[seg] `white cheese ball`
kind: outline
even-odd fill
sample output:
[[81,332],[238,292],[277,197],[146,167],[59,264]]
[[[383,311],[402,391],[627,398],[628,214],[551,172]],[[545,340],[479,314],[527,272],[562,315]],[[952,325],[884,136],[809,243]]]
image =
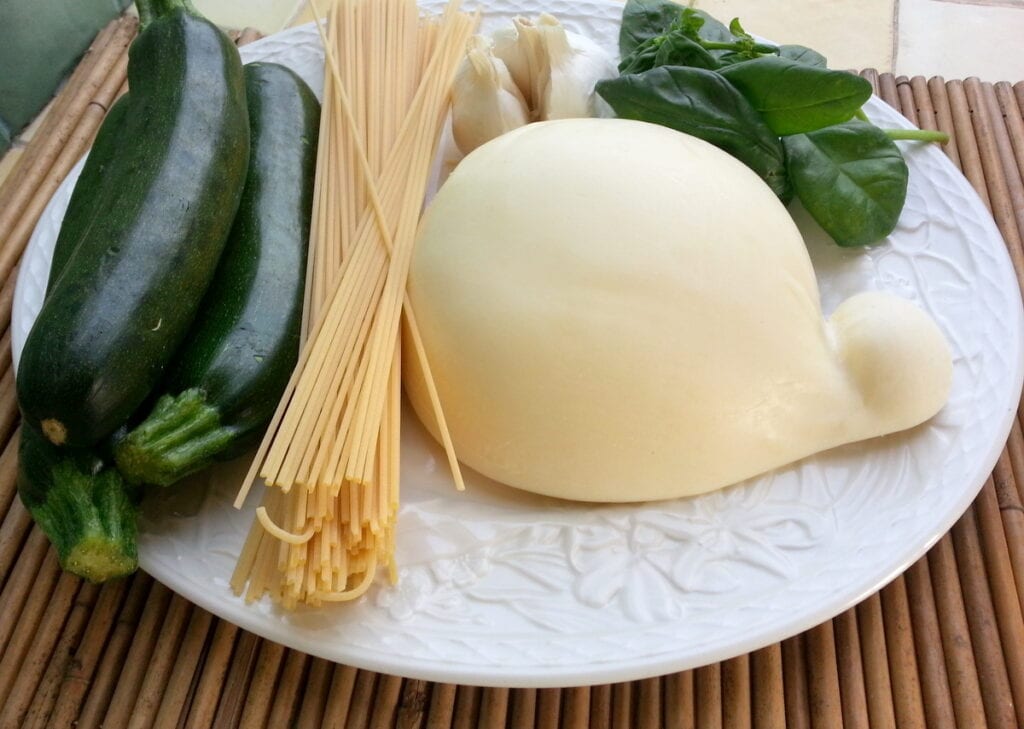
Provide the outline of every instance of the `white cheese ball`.
[[[926,420],[942,407],[950,386],[952,357],[936,324],[910,303],[882,293],[864,294],[844,302],[829,324],[823,320],[813,271],[802,238],[783,205],[752,171],[712,145],[663,127],[627,120],[577,119],[529,125],[493,140],[469,155],[446,181],[423,218],[410,273],[410,296],[457,454],[464,464],[509,486],[567,499],[613,502],[672,498],[726,486],[833,446],[907,428]],[[407,352],[405,384],[416,413],[436,437],[437,429],[416,358]]]

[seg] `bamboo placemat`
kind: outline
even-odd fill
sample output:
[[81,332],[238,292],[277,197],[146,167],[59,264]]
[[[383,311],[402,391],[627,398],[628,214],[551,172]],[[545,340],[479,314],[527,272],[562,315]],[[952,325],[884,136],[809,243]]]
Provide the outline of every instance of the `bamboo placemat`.
[[[123,17],[103,30],[34,133],[0,191],[0,412],[0,727],[305,727],[436,729],[565,727],[711,729],[896,729],[1011,729],[1024,726],[1024,443],[1020,410],[1007,446],[975,503],[929,554],[882,591],[833,620],[783,642],[722,663],[659,678],[587,688],[529,690],[487,689],[408,680],[332,664],[256,637],[195,607],[141,572],[124,581],[97,587],[60,572],[55,556],[16,497],[17,418],[8,326],[18,261],[46,201],[90,143],[106,110],[125,86],[126,49],[136,31],[136,20]],[[908,79],[865,71],[881,97],[921,127],[943,129],[954,137],[945,150],[988,205],[1008,245],[1019,279],[1024,281],[1024,84]],[[248,31],[236,39],[242,44],[256,36]]]

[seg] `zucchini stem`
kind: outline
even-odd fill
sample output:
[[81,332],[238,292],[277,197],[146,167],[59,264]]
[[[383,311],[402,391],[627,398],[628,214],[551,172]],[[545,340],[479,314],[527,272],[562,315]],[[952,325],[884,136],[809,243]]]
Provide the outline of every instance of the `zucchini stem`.
[[166,395],[159,399],[148,417],[114,447],[115,460],[119,469],[129,483],[142,483],[167,486],[206,466],[238,436],[234,428],[222,426],[217,409],[207,403],[205,393],[196,387],[185,391],[176,396]]
[[139,15],[140,23],[140,30],[144,30],[153,20],[163,17],[178,9],[182,9],[192,13],[196,12],[190,0],[136,0],[135,4]]
[[100,582],[130,574],[137,568],[135,508],[126,490],[124,482],[114,469],[108,469],[94,475],[82,472],[67,458],[53,464],[51,471],[52,482],[43,501],[29,506],[30,514],[53,544],[63,569],[93,582]]

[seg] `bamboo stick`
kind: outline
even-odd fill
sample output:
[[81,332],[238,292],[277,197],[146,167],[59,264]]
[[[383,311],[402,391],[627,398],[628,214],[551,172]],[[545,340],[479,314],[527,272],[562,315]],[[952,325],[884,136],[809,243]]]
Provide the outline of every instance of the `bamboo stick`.
[[[607,684],[591,687],[590,722],[591,729],[610,729],[611,725],[612,685]],[[522,729],[533,728],[532,713],[530,723],[521,725]],[[690,712],[692,721],[692,676],[690,685],[691,707]],[[512,729],[520,729],[520,725],[514,724]],[[692,723],[687,729],[692,729]]]
[[166,684],[152,723],[153,729],[175,729],[187,713],[202,654],[206,644],[212,620],[212,614],[195,606],[192,611],[180,646],[174,659],[173,665],[163,679]]
[[[80,708],[91,683],[97,664],[110,636],[114,623],[126,600],[132,600],[134,595],[141,592],[146,580],[129,578],[104,585],[101,591],[95,607],[88,616],[88,623],[79,641],[72,645],[74,652],[69,663],[50,680],[57,682],[57,689],[54,693],[54,703],[48,717],[51,727],[71,726],[76,719]],[[43,680],[42,690],[47,690],[47,679]]]
[[134,633],[131,645],[123,665],[115,667],[119,674],[116,687],[102,723],[104,726],[123,727],[127,725],[145,677],[145,670],[159,638],[159,627],[162,623],[171,599],[170,591],[159,583],[154,583]]
[[155,644],[144,669],[144,677],[128,721],[128,729],[143,729],[153,725],[162,699],[167,686],[167,675],[174,663],[174,658],[179,649],[188,619],[192,609],[191,603],[175,594],[171,599],[166,615],[159,629],[160,638]]
[[426,712],[429,700],[429,685],[425,680],[407,679],[403,685],[402,694],[395,723],[396,729],[420,729],[424,726],[426,719]]
[[1016,714],[1018,726],[1024,726],[1024,643],[1024,619],[1008,555],[1009,549],[1002,527],[998,503],[993,483],[990,478],[976,500],[973,509],[993,602],[1000,643]]
[[904,578],[900,576],[881,591],[881,598],[894,706],[897,725],[902,729],[924,729],[924,710],[914,647],[913,631],[910,618],[909,607]]
[[811,729],[807,677],[807,669],[802,636],[797,635],[782,642],[783,673],[784,679],[784,698],[786,713],[787,725],[788,729]]
[[[51,726],[70,726],[75,719],[90,683],[92,675],[119,611],[134,582],[130,579],[116,581],[103,585],[93,609],[84,612],[87,621],[81,634],[67,639],[63,637],[51,665],[37,690],[37,699],[47,703],[39,707],[40,726],[45,726],[49,720]],[[35,701],[29,715],[37,712]]]
[[[985,83],[978,86],[979,101],[985,105],[992,136],[990,149],[996,156],[1001,166],[1007,194],[1006,203],[1009,208],[1009,213],[1015,221],[1019,240],[1024,229],[1024,174],[1015,155],[1014,144],[1010,134],[1011,120],[1004,117],[1004,112],[995,88],[991,83]],[[1018,115],[1015,121],[1024,126],[1024,121]]]
[[10,324],[14,295],[19,269],[19,265],[15,264],[12,268],[0,291],[0,329],[8,329]]
[[835,641],[832,622],[828,621],[817,626],[806,633],[806,643],[809,685],[809,702],[812,728],[819,729],[840,726],[842,722],[842,708]]
[[896,90],[899,100],[901,113],[916,126],[920,128],[920,122],[917,107],[914,98],[910,79],[905,76],[900,76],[895,79]]
[[286,655],[282,671],[271,708],[271,712],[267,723],[267,727],[278,727],[291,726],[294,717],[298,707],[298,700],[301,695],[303,682],[309,660],[309,656],[298,651],[289,650]]
[[[536,713],[537,691],[533,689],[518,689],[513,691],[510,697],[511,706],[510,715],[510,729],[533,729],[536,722]],[[605,716],[607,720],[603,727],[607,729],[610,725],[610,686],[606,694],[608,700]]]
[[1009,137],[1014,158],[1017,166],[1018,178],[1024,178],[1024,117],[1016,103],[1012,87],[1007,82],[1000,82],[994,85],[994,90],[1003,121]]
[[977,142],[971,120],[970,107],[961,81],[951,81],[946,83],[946,88],[960,155],[961,170],[987,207],[991,212],[992,206],[989,196]]
[[[492,727],[505,727],[508,715],[509,703],[509,690],[505,688],[485,688],[482,694],[478,726],[482,729]],[[387,725],[375,725],[375,729],[386,729]]]
[[13,680],[27,647],[27,641],[37,628],[45,607],[53,592],[60,573],[60,568],[56,556],[39,530],[33,530],[0,598],[0,707],[4,703],[9,685],[5,689],[4,682]]
[[[234,725],[241,714],[240,704],[259,701],[258,697],[246,697],[243,693],[247,686],[259,640],[253,635],[249,641],[236,640],[240,633],[247,636],[236,626],[226,621],[216,620],[213,627],[213,633],[204,657],[200,659],[200,670],[194,692],[189,703],[185,729],[196,729]],[[236,660],[245,667],[244,677],[235,682],[225,682],[229,668]],[[228,699],[228,693],[238,688],[238,700],[233,706]],[[226,706],[223,718],[220,711],[222,705]],[[229,719],[230,723],[221,723],[221,719]]]
[[[265,727],[277,679],[285,652],[284,646],[269,640],[260,640],[258,646],[258,657],[255,661],[255,668],[250,683],[236,675],[236,669],[239,664],[238,658],[232,660],[224,683],[225,695],[221,702],[223,706],[228,700],[228,691],[237,697],[230,702],[233,709],[228,715],[234,717],[240,712],[239,727]],[[342,666],[336,666],[328,696],[328,707],[342,698],[337,682],[338,673]],[[212,726],[231,726],[230,720],[226,717],[221,717],[221,711],[218,707],[217,719]],[[326,715],[322,726],[329,727],[343,727],[344,717],[338,722],[329,723]],[[352,689],[349,683],[349,695]]]
[[872,729],[896,729],[895,712],[885,634],[885,629],[880,595],[876,593],[857,606],[858,627],[861,643],[861,654],[863,663],[869,722]]
[[[556,688],[542,688],[537,693],[537,729],[557,729],[562,701],[561,690]],[[459,729],[459,712],[457,711],[455,717],[454,729]],[[618,684],[618,686],[629,685],[632,692],[632,684]],[[629,704],[628,698],[625,703]]]
[[949,682],[947,675],[937,612],[928,563],[925,558],[912,565],[905,575],[909,605],[923,700],[925,722],[929,729],[955,729],[955,719]]
[[41,729],[46,726],[55,705],[63,677],[72,667],[76,649],[88,627],[91,614],[104,610],[114,611],[124,590],[124,581],[116,581],[108,587],[85,584],[81,587],[50,659],[40,678],[27,692],[34,694],[22,725],[24,729]]
[[343,729],[346,724],[357,673],[357,669],[350,666],[337,665],[334,672],[323,725],[327,729]]
[[842,708],[842,729],[869,729],[867,701],[856,611],[852,609],[842,613],[833,620],[836,648],[836,659]]
[[1021,424],[1022,420],[1018,409],[1018,413],[1017,417],[1012,424],[1010,438],[1008,442],[1008,447],[1010,451],[1011,462],[1015,475],[1014,481],[1015,481],[1019,500],[1024,501],[1024,436],[1022,436],[1022,431]]
[[750,656],[746,654],[725,661],[721,663],[722,686],[722,723],[724,729],[751,729],[753,723],[751,697],[751,675]]
[[1015,437],[1020,435],[1019,426],[1015,420],[1008,446],[1001,454],[994,469],[993,481],[997,504],[1008,548],[1007,553],[1014,579],[1019,605],[1024,608],[1024,508],[1018,487],[1012,462],[1012,453],[1015,448],[1019,449],[1021,445],[1018,439],[1015,443]]
[[[389,729],[394,726],[402,685],[402,678],[391,675],[380,675],[370,717],[369,725],[370,729]],[[503,714],[500,726],[504,726]]]
[[1013,86],[1013,90],[1021,114],[1024,115],[1024,82],[1018,82]]
[[1000,647],[998,629],[995,623],[994,607],[988,585],[984,561],[982,556],[973,506],[955,525],[952,531],[960,582],[963,588],[967,620],[977,663],[980,687],[988,725],[992,729],[1011,729],[1016,726],[1016,721],[1007,672]]
[[870,82],[874,93],[877,94],[879,89],[879,75],[876,69],[865,69],[860,72],[861,76]]
[[[990,117],[989,108],[977,79],[969,79],[963,83],[963,95],[967,105],[968,121],[973,124],[983,176],[980,182],[988,189],[990,210],[1003,237],[1017,276],[1019,286],[1024,290],[1024,244],[1013,208],[1010,190],[997,143],[996,126]],[[954,113],[958,109],[954,103]]]
[[[584,686],[565,689],[564,694],[564,718],[562,724],[562,729],[587,729],[590,725],[591,692],[589,687]],[[504,727],[504,723],[484,723],[482,711],[481,729],[496,726]],[[660,679],[651,679],[655,681],[660,684]]]
[[[0,339],[0,372],[5,372],[12,366],[11,339],[11,329],[9,325]],[[0,510],[0,515],[2,515],[2,510]]]
[[[665,725],[666,729],[695,729],[694,692],[694,678],[693,671],[682,671],[665,677],[664,704]],[[781,655],[778,662],[779,676],[779,687],[781,697]],[[755,683],[754,695],[756,702],[759,685]],[[755,668],[758,662],[755,656]],[[594,712],[592,699],[592,717]]]
[[[629,683],[618,683],[612,685],[611,712],[611,728],[616,729],[626,729],[632,727],[633,717],[633,685]],[[553,726],[543,722],[544,715],[539,708],[538,727],[545,726]],[[557,726],[557,716],[555,726]]]
[[[370,710],[378,674],[370,671],[360,670],[357,674],[351,698],[346,725],[347,728],[356,729],[364,729],[368,727]],[[463,687],[459,687],[460,694]]]
[[879,74],[878,91],[878,96],[898,112],[903,114],[902,104],[894,76],[888,73]]
[[[100,726],[105,713],[116,690],[116,684],[131,648],[143,610],[158,589],[164,589],[142,572],[133,576],[129,594],[120,612],[109,640],[96,648],[103,652],[95,669],[91,672],[92,682],[78,716],[78,725],[82,727]],[[72,713],[69,706],[63,710],[68,714]]]
[[[90,80],[98,82],[93,92],[91,83],[76,95],[76,104],[83,104],[81,114],[73,124],[69,120],[70,132],[65,142],[59,137],[51,137],[40,141],[47,146],[40,154],[39,161],[25,174],[31,174],[30,178],[18,176],[19,182],[11,196],[0,209],[0,240],[4,241],[0,254],[0,280],[6,281],[20,256],[43,209],[57,187],[77,161],[91,140],[123,77],[117,78],[117,73],[111,73],[111,69],[124,69],[126,62],[126,48],[135,29],[127,23],[118,29],[116,38],[104,51],[90,75]],[[116,79],[116,85],[109,89],[112,79]]]
[[[456,692],[455,709],[452,724],[452,729],[475,729],[479,712],[481,688],[474,686],[460,685]],[[538,718],[543,722],[543,714]]]
[[333,667],[331,663],[322,659],[312,659],[307,678],[301,693],[299,713],[294,725],[295,729],[319,729],[323,721],[326,701],[326,692],[333,674]]
[[930,99],[935,112],[936,122],[940,130],[946,132],[949,136],[949,141],[942,146],[943,150],[956,167],[962,170],[963,166],[961,162],[959,147],[957,141],[957,130],[952,114],[946,84],[943,78],[937,76],[929,79],[927,83],[928,98]]
[[957,726],[961,729],[976,726],[985,727],[985,717],[977,668],[972,647],[965,606],[961,590],[951,535],[945,535],[928,554],[928,559],[933,588],[946,668]]
[[95,600],[97,589],[94,585],[84,585],[81,579],[69,573],[62,573],[53,592],[45,597],[44,602],[38,607],[39,618],[26,625],[21,622],[30,617],[34,618],[35,610],[24,612],[18,628],[0,662],[0,704],[3,708],[0,718],[0,726],[22,727],[37,686],[55,650],[63,628],[81,587],[84,592],[82,599],[89,607]]
[[[661,682],[659,678],[648,678],[638,682],[637,720],[635,725],[640,729],[657,729],[662,726],[661,691]],[[569,721],[562,721],[562,727],[566,729],[571,725]]]
[[[256,701],[252,686],[256,671],[256,662],[260,653],[263,640],[246,631],[241,631],[224,680],[224,688],[217,703],[217,712],[214,716],[212,726],[217,727],[230,727],[245,726],[242,719],[249,701]],[[206,656],[200,654],[195,662],[197,673],[192,681],[194,685],[198,684]],[[259,721],[248,726],[261,726],[266,716],[266,706],[269,696],[258,701],[264,706],[263,713],[258,715]],[[273,692],[273,688],[269,687],[266,691]]]
[[883,73],[878,75],[878,95],[887,103],[898,111],[901,111],[899,104],[899,97],[894,76],[889,73]]
[[722,693],[721,664],[712,664],[695,670],[695,713],[697,729],[722,729]]
[[754,652],[751,659],[752,687],[753,729],[785,729],[786,724],[785,707],[785,695],[783,677],[782,644],[776,643]]
[[[4,455],[13,453],[5,463],[0,463],[0,468],[3,472],[0,476],[9,492],[5,496],[11,499],[0,524],[0,587],[4,591],[0,596],[0,607],[4,607],[8,578],[12,579],[24,551],[23,546],[32,526],[31,518],[19,499],[14,498],[16,491],[15,484],[17,459],[16,454],[17,448],[9,443]],[[3,624],[5,620],[14,619],[9,610],[5,611],[0,610],[0,635],[3,634]],[[40,531],[39,538],[45,543],[45,538]],[[3,643],[0,638],[0,649]]]
[[[19,437],[17,431],[7,442],[0,454],[0,521],[5,517],[12,503],[17,492],[17,472]],[[0,588],[2,588],[5,572],[0,566]]]
[[427,722],[427,729],[449,729],[453,720],[456,692],[456,686],[452,684],[436,683],[433,687],[429,712]]
[[0,379],[0,442],[7,442],[15,430],[19,416],[14,373],[13,369],[8,368],[5,373]]

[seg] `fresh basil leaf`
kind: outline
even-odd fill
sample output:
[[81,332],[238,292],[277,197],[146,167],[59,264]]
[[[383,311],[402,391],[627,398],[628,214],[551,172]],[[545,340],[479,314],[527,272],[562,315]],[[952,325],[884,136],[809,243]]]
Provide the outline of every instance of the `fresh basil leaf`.
[[730,23],[728,27],[730,32],[735,38],[740,39],[754,41],[753,37],[743,29],[743,28],[738,17],[735,17]]
[[785,58],[800,63],[821,68],[827,68],[827,61],[825,56],[810,48],[800,45],[779,45],[780,57]]
[[881,129],[865,122],[854,120],[806,134],[790,136],[783,139],[789,175],[797,195],[809,213],[840,246],[860,246],[879,241],[895,228],[905,202],[908,182],[908,168],[900,151]]
[[671,33],[665,37],[664,42],[659,46],[654,61],[654,66],[687,66],[713,70],[717,68],[718,64],[713,55],[692,39],[677,33]]
[[633,74],[642,72],[658,66],[668,65],[679,66],[690,66],[709,69],[717,68],[718,64],[714,57],[698,43],[676,29],[667,34],[650,40],[638,47],[632,54],[621,61],[617,69],[623,74]]
[[684,10],[682,6],[670,0],[628,0],[623,11],[620,29],[619,42],[620,57],[624,60],[646,42],[665,34],[675,22],[679,20]]
[[705,69],[671,66],[661,66],[639,74],[631,74],[600,81],[595,88],[619,117],[656,123],[703,139],[722,149],[754,170],[781,199],[787,199],[791,193],[785,167],[785,157],[780,141],[740,93],[719,74]]
[[728,43],[734,42],[738,40],[729,30],[726,26],[704,11],[693,9],[687,9],[696,17],[702,18],[703,22],[698,30],[698,34],[700,38],[706,41]]
[[772,130],[780,136],[810,132],[849,120],[871,96],[871,85],[867,80],[851,73],[812,66],[776,56],[762,57],[722,68],[719,72],[743,94]]

